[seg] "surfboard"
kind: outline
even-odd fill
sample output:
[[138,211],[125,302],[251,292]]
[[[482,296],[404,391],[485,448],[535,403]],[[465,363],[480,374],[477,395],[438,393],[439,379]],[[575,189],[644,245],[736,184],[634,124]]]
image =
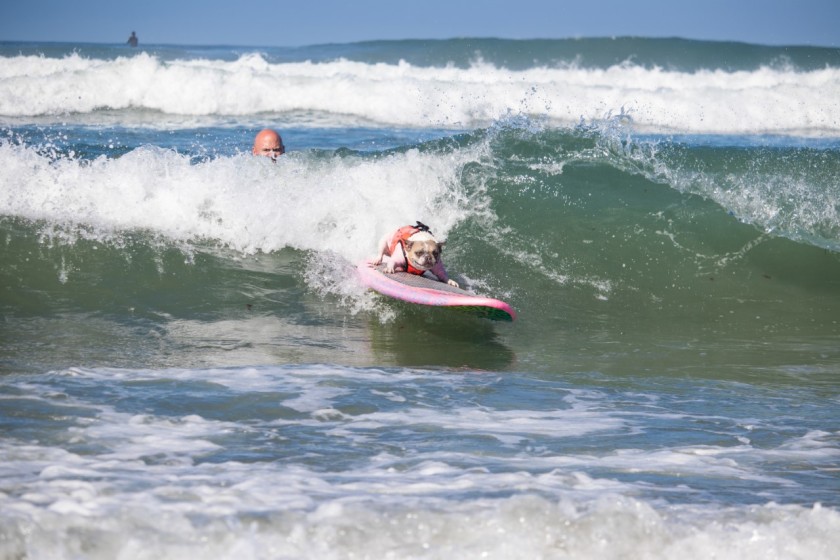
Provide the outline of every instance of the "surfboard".
[[459,288],[438,281],[434,279],[404,272],[389,274],[382,272],[382,265],[375,267],[368,261],[363,261],[357,265],[358,276],[363,285],[383,295],[407,302],[422,305],[446,307],[468,312],[491,320],[514,321],[517,315],[512,307],[504,301],[492,298],[480,296]]

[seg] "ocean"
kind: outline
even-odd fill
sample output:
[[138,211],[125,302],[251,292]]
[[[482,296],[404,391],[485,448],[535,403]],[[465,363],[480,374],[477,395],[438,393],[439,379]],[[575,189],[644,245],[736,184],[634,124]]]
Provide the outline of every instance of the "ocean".
[[[514,40],[388,41],[286,48],[0,42],[0,559],[452,559],[837,559],[840,551],[840,49],[645,38]],[[353,266],[374,253],[381,235],[419,219],[447,244],[443,256],[450,274],[473,291],[509,302],[519,316],[513,324],[391,300],[362,288]],[[275,162],[249,153],[255,133],[266,126],[280,131],[288,152]]]

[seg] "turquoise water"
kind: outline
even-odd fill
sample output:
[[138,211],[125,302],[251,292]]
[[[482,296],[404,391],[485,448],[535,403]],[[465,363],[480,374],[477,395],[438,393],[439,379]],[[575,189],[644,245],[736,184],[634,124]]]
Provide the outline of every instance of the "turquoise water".
[[[398,41],[296,48],[0,44],[0,537],[0,557],[450,558],[831,558],[838,548],[840,316],[840,67],[838,50],[646,39],[520,41]],[[354,263],[371,255],[381,234],[420,219],[446,241],[446,267],[464,286],[511,303],[519,317],[511,324],[390,301],[364,290],[352,274]],[[252,137],[264,125],[280,129],[289,152],[276,163],[249,155]]]

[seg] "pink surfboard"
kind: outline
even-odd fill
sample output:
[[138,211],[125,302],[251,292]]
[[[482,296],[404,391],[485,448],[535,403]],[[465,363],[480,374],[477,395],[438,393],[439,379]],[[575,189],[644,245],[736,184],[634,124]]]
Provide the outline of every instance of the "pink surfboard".
[[403,301],[423,305],[448,307],[476,314],[491,320],[514,321],[517,315],[510,305],[500,300],[479,296],[427,277],[401,272],[386,274],[381,271],[381,267],[375,267],[365,260],[357,265],[358,275],[363,285],[381,294]]

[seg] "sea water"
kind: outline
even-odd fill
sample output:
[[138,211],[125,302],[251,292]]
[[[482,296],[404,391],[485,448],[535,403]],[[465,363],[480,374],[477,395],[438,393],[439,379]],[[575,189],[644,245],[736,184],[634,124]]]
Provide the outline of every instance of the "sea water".
[[[462,39],[447,41],[396,41],[286,48],[0,43],[0,558],[838,558],[840,539],[840,49],[641,39],[515,41]],[[366,291],[353,276],[354,263],[371,255],[384,232],[419,219],[446,241],[444,259],[451,274],[475,292],[507,300],[519,313],[513,324],[391,301]],[[289,152],[275,162],[249,154],[253,136],[263,126],[279,129]]]

